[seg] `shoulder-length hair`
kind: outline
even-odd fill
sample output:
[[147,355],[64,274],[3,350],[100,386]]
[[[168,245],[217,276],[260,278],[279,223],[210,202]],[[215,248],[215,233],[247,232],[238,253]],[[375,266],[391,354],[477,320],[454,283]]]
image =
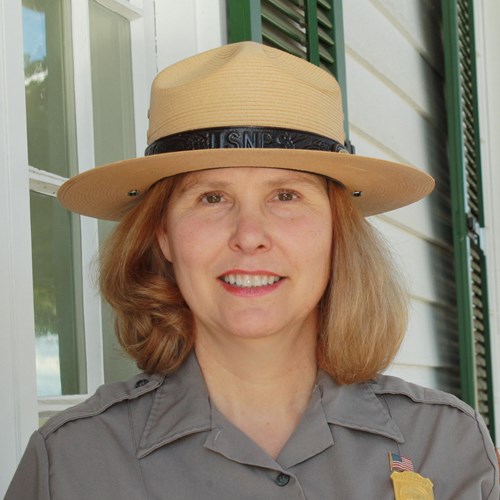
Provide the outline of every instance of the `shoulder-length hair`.
[[[332,257],[329,283],[319,305],[319,327],[317,345],[318,364],[340,384],[363,382],[373,378],[390,364],[399,348],[407,326],[407,295],[400,282],[391,257],[376,230],[363,217],[352,204],[350,194],[341,186],[329,179],[328,190],[331,205],[333,226]],[[166,260],[157,241],[158,230],[163,227],[170,198],[182,178],[182,174],[161,180],[151,187],[142,200],[124,216],[105,245],[100,256],[100,292],[113,308],[116,316],[115,328],[120,345],[136,362],[139,368],[149,373],[168,373],[176,370],[192,349],[194,341],[192,315],[178,288],[171,263]]]

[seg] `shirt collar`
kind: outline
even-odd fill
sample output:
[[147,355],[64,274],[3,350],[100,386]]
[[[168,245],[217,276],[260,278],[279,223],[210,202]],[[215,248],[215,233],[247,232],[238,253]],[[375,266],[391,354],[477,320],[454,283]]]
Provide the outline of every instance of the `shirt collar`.
[[187,435],[212,429],[211,411],[208,393],[201,370],[196,359],[195,352],[191,352],[187,359],[173,374],[166,377],[163,384],[156,391],[153,402],[138,448],[138,458],[144,457],[160,447]]
[[329,375],[320,370],[318,374],[318,385],[322,393],[322,401],[327,420],[330,424],[339,425],[344,427],[385,436],[401,444],[405,442],[402,432],[392,417],[388,409],[380,400],[375,393],[370,383],[343,385],[337,385]]
[[[333,444],[333,440],[327,424],[337,425],[361,431],[382,435],[403,444],[404,437],[387,409],[375,394],[370,384],[337,385],[328,374],[319,370],[316,385],[309,405],[296,431],[277,458],[282,466],[289,467],[319,453]],[[177,439],[194,433],[214,430],[207,438],[205,446],[225,454],[234,453],[235,448],[242,449],[246,447],[229,446],[230,437],[235,438],[235,433],[240,431],[232,427],[216,409],[211,407],[206,385],[194,352],[192,352],[178,370],[166,378],[164,382],[156,391],[151,409],[137,450],[138,458],[142,458],[159,448]],[[248,459],[241,455],[240,461],[249,463]],[[223,425],[224,433],[220,432]]]

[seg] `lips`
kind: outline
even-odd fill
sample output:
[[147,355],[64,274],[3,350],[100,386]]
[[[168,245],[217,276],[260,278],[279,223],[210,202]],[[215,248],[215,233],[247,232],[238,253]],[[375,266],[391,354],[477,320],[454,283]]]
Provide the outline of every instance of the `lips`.
[[253,274],[233,273],[223,275],[220,279],[227,283],[227,284],[243,288],[252,288],[272,285],[276,283],[282,279],[282,277],[276,275],[268,274]]

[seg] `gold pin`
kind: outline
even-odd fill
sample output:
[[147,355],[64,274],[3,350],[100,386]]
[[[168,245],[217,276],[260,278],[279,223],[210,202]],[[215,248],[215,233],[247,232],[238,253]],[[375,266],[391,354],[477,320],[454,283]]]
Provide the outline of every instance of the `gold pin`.
[[421,475],[414,472],[405,471],[403,472],[392,472],[390,477],[393,483],[395,496],[395,500],[434,500],[433,489],[433,484],[430,479],[422,477]]
[[395,500],[434,500],[433,489],[433,484],[431,480],[422,476],[414,471],[412,460],[394,453],[389,453],[389,463],[395,496]]

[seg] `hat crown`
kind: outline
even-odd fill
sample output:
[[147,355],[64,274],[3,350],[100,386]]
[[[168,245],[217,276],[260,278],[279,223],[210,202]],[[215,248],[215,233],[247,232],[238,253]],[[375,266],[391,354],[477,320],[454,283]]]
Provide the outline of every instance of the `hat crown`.
[[84,172],[66,181],[58,191],[58,198],[64,206],[80,214],[116,221],[139,202],[155,182],[174,175],[216,168],[250,167],[278,168],[308,172],[334,179],[353,194],[353,204],[366,216],[398,208],[418,200],[433,191],[434,181],[430,176],[409,166],[346,153],[341,95],[339,85],[331,74],[304,60],[278,50],[251,42],[243,42],[225,46],[193,56],[162,71],[153,82],[149,115],[150,123],[146,156],[117,162]]
[[345,142],[341,92],[338,84],[332,75],[302,59],[273,48],[253,42],[242,42],[221,47],[193,56],[163,70],[153,81],[149,114],[148,144],[166,136],[186,131],[218,127],[247,126],[277,127],[315,133],[335,140],[340,143]]

